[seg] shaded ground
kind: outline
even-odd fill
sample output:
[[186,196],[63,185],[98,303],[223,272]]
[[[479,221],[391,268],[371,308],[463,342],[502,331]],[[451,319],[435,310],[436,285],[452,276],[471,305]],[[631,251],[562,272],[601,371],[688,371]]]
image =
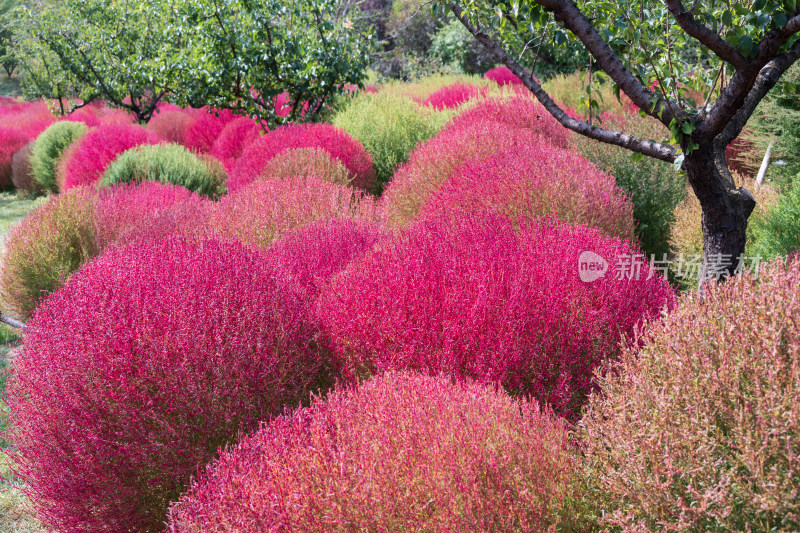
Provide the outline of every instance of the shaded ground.
[[0,74],[0,95],[15,97],[22,96],[22,91],[20,87],[18,76],[15,74],[9,77],[4,73]]

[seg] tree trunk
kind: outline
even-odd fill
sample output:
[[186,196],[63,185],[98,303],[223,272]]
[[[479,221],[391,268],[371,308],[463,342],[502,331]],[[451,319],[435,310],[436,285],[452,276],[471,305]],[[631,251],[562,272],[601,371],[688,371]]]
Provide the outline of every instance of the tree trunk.
[[718,280],[725,276],[734,274],[744,258],[747,225],[748,219],[756,204],[755,199],[744,187],[737,188],[728,169],[724,148],[711,142],[704,144],[686,156],[683,167],[687,173],[689,182],[702,207],[702,223],[704,246],[701,280]]

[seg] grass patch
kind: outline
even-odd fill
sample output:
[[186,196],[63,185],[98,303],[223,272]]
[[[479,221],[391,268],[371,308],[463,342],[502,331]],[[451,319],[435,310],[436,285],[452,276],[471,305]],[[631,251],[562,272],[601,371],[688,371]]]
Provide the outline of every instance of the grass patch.
[[10,77],[3,73],[0,77],[0,95],[12,97],[21,97],[23,94],[20,84],[18,75],[14,74]]

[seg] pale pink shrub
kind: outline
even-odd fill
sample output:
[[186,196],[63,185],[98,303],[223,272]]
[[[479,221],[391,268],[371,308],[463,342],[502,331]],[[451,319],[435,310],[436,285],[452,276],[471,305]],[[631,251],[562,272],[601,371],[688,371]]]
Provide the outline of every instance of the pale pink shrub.
[[314,177],[293,177],[280,180],[264,180],[255,182],[240,190],[223,197],[217,204],[210,217],[212,228],[220,237],[237,240],[250,246],[265,248],[294,228],[318,220],[348,217],[373,220],[377,209],[373,199],[348,187],[329,183]]
[[215,141],[210,152],[211,155],[223,163],[229,173],[233,170],[236,161],[247,147],[254,142],[261,136],[262,128],[255,123],[253,119],[245,117],[240,117],[226,124]]
[[212,461],[221,446],[229,445],[264,421],[299,403],[330,379],[317,327],[308,307],[270,266],[261,253],[251,251],[239,244],[208,241],[197,244],[171,239],[113,249],[78,271],[63,287],[44,302],[26,328],[24,345],[15,360],[15,373],[8,390],[10,439],[18,451],[13,454],[16,475],[26,482],[25,491],[39,519],[49,528],[63,532],[162,532],[170,502],[179,499],[197,468]]
[[722,283],[705,285],[702,300],[691,290],[676,309],[662,321],[651,325],[638,345],[629,349],[599,377],[600,391],[593,395],[581,425],[586,462],[586,479],[599,499],[593,503],[603,526],[628,531],[797,531],[800,527],[797,496],[800,491],[800,341],[800,261],[796,258],[762,265],[757,276],[747,272]]
[[222,452],[220,459],[195,481],[188,493],[171,508],[169,532],[241,533],[284,530],[311,531],[547,531],[567,527],[578,465],[564,423],[541,411],[534,403],[514,400],[492,387],[412,374],[392,373],[372,380],[355,389],[340,390],[306,408],[276,419],[236,446]]
[[122,184],[102,189],[99,194],[95,206],[95,220],[98,245],[102,251],[113,245],[118,246],[125,245],[136,240],[162,238],[172,235],[190,237],[202,232],[207,223],[207,214],[213,205],[210,200],[177,185],[154,182],[146,182],[139,184]]
[[497,215],[472,213],[461,216],[433,219],[414,224],[351,265],[333,280],[320,297],[318,312],[327,333],[331,336],[338,361],[353,375],[405,369],[502,384],[510,393],[530,396],[551,405],[557,413],[574,419],[593,387],[592,370],[600,363],[619,354],[619,341],[645,319],[654,318],[675,296],[664,278],[643,266],[639,280],[621,278],[611,273],[589,284],[579,278],[579,258],[584,251],[592,251],[612,263],[637,252],[621,239],[611,238],[594,229],[545,220],[511,222]]
[[176,110],[168,109],[155,114],[148,124],[148,128],[166,141],[183,145],[185,144],[185,138],[187,130],[199,119],[189,113],[179,109]]
[[430,106],[439,111],[446,109],[456,108],[470,100],[481,96],[485,92],[482,87],[476,85],[464,83],[455,83],[441,88],[435,91],[425,100],[424,105]]
[[371,158],[360,144],[344,131],[327,124],[297,124],[283,126],[269,132],[246,148],[237,162],[228,182],[229,190],[234,191],[242,188],[261,177],[270,160],[283,151],[295,148],[319,148],[325,150],[341,162],[354,175],[353,186],[365,190],[373,190],[375,186],[375,173]]
[[481,212],[490,207],[510,219],[551,216],[576,225],[587,225],[601,230],[608,234],[633,240],[635,227],[632,203],[617,186],[613,176],[597,169],[594,165],[573,151],[539,143],[498,153],[478,163],[469,163],[460,168],[443,186],[434,192],[421,210],[422,216],[435,216],[444,214]]
[[324,149],[316,148],[297,148],[283,151],[269,161],[262,174],[263,179],[282,179],[296,177],[312,176],[334,184],[343,185],[350,185],[355,178],[346,167],[337,159]]
[[82,107],[71,113],[70,113],[63,117],[63,120],[71,122],[83,122],[87,127],[92,128],[96,127],[100,125],[100,118],[97,109],[91,106]]
[[391,225],[400,226],[407,224],[418,217],[421,209],[428,201],[431,195],[440,187],[464,164],[485,159],[500,151],[513,150],[523,150],[536,140],[528,130],[520,128],[513,128],[499,122],[489,121],[482,121],[454,128],[445,129],[412,151],[407,162],[399,167],[382,197],[382,203],[386,213],[387,220]]
[[183,144],[188,148],[196,153],[207,154],[212,150],[215,142],[227,124],[237,119],[231,110],[215,109],[205,109],[206,112],[197,116],[195,121],[185,130]]
[[104,107],[99,111],[99,125],[122,125],[131,124],[136,122],[135,118],[128,112],[123,110],[115,109]]
[[83,185],[94,185],[98,183],[108,165],[114,161],[118,155],[134,147],[145,144],[158,144],[162,140],[157,134],[137,125],[117,125],[101,126],[90,131],[81,138],[71,155],[64,163],[64,190]]

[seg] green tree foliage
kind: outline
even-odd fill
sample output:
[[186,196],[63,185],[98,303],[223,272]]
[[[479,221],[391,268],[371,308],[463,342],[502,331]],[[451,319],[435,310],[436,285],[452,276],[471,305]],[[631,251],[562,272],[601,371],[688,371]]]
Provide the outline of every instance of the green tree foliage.
[[[170,21],[165,32],[182,45],[179,53],[183,77],[175,88],[175,97],[181,103],[195,106],[204,104],[233,109],[246,114],[257,116],[271,124],[295,120],[302,117],[311,118],[322,112],[333,96],[344,91],[346,84],[362,84],[369,60],[370,42],[357,20],[358,11],[336,0],[232,0],[225,2],[210,0],[175,0],[171,5]],[[275,110],[275,98],[285,91],[289,95],[291,110],[287,117],[277,117]]]
[[0,0],[0,64],[10,78],[16,68],[17,62],[13,47],[13,40],[14,36],[13,29],[13,11],[18,4],[18,0]]

